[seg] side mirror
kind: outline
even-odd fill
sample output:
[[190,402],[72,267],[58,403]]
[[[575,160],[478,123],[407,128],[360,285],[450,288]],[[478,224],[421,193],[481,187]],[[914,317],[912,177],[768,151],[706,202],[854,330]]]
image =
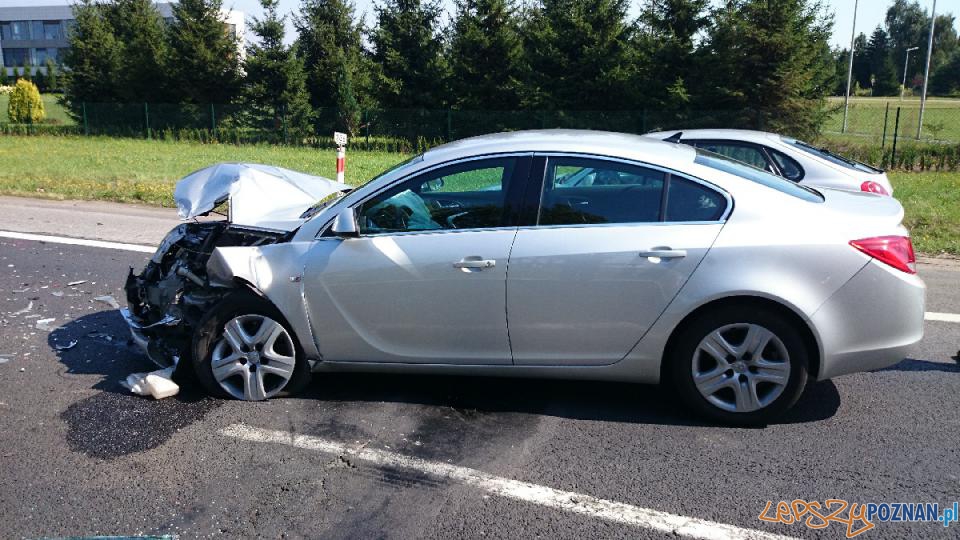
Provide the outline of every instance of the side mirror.
[[332,227],[332,231],[336,236],[343,237],[359,237],[359,232],[356,217],[352,208],[345,208],[339,212],[334,221]]

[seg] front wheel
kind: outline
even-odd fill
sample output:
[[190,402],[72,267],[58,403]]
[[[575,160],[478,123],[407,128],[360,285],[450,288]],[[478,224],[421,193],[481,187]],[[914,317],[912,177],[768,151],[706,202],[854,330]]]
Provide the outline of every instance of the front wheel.
[[769,308],[736,306],[719,309],[705,314],[686,327],[677,338],[669,359],[671,376],[684,402],[698,413],[724,423],[744,425],[766,424],[791,407],[800,396],[807,382],[809,354],[802,336],[789,319]]
[[250,293],[238,292],[228,296],[215,305],[199,325],[194,338],[194,368],[200,381],[211,395],[250,401],[259,401],[296,392],[309,380],[309,370],[294,336],[282,315],[271,303]]

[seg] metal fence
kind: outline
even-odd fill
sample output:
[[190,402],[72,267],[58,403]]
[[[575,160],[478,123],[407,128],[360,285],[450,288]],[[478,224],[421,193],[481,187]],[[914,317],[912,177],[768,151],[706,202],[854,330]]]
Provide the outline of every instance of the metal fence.
[[843,114],[842,105],[834,105],[822,130],[829,135],[844,135],[872,139],[880,142],[881,146],[892,143],[895,132],[898,138],[917,140],[919,134],[920,140],[928,142],[960,143],[960,100],[929,100],[925,108],[922,130],[920,129],[920,105],[918,101],[900,101],[893,99],[885,102],[873,99],[851,102],[848,113],[846,130],[843,129]]

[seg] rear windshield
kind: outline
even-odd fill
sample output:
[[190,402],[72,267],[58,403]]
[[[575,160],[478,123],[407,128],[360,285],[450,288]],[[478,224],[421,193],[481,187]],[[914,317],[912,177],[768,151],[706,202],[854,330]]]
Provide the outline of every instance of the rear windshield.
[[824,148],[819,148],[807,143],[790,138],[782,137],[783,142],[807,153],[828,161],[832,163],[843,167],[847,169],[870,174],[879,174],[885,171],[875,168],[871,166],[832,152]]
[[823,202],[823,196],[816,191],[800,185],[783,178],[725,156],[711,152],[697,147],[697,155],[695,163],[738,176],[795,197],[811,202]]

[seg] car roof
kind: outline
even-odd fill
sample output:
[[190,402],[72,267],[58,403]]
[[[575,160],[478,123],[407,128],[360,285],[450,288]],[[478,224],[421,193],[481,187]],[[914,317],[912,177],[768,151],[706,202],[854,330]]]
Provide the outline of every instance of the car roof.
[[646,137],[656,138],[661,140],[680,132],[682,132],[681,140],[700,139],[727,139],[761,143],[768,143],[772,140],[779,140],[781,136],[775,133],[753,130],[731,129],[683,129],[677,130],[655,132],[645,134]]
[[591,154],[628,159],[669,167],[673,163],[690,163],[696,158],[696,151],[689,146],[667,143],[639,135],[589,130],[549,129],[506,132],[462,139],[430,149],[424,155],[424,162],[437,163],[480,155],[513,152],[558,152]]

